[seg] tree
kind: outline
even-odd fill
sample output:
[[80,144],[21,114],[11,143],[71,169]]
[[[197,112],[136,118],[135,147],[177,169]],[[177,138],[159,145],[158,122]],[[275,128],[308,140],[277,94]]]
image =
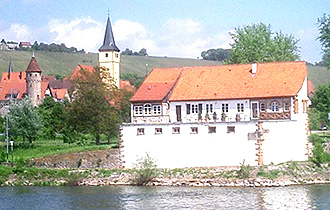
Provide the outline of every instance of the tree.
[[230,49],[225,49],[219,48],[217,49],[210,49],[201,53],[201,57],[205,60],[222,61],[226,60],[229,56],[230,54]]
[[73,127],[76,131],[85,133],[88,132],[92,134],[95,138],[97,146],[100,142],[100,137],[102,133],[107,135],[111,132],[118,133],[114,129],[118,130],[119,122],[119,117],[118,112],[112,104],[114,101],[113,96],[115,95],[112,93],[118,90],[113,86],[107,86],[102,80],[99,75],[99,68],[92,72],[89,72],[83,69],[82,69],[79,76],[73,81],[74,86],[73,97],[72,95],[73,101],[70,108],[68,117],[69,122]]
[[37,108],[33,107],[29,98],[25,98],[19,103],[11,104],[9,111],[10,111],[8,115],[9,119],[9,128],[10,136],[16,137],[22,137],[24,142],[27,138],[31,144],[33,142],[32,141],[36,139],[39,130],[41,126],[41,121],[38,112]]
[[324,65],[326,65],[329,70],[330,68],[330,15],[324,14],[323,15],[321,18],[318,18],[319,30],[320,35],[318,38],[318,39],[321,43],[323,52],[323,56],[322,59],[324,63]]
[[314,110],[315,115],[311,115],[311,117],[317,117],[318,120],[320,124],[325,124],[323,123],[328,122],[328,113],[330,113],[330,84],[326,84],[328,85],[323,85],[319,86],[317,90],[315,92],[312,98],[312,110],[314,109],[318,110],[316,111]]
[[52,97],[46,97],[43,102],[43,104],[39,106],[38,110],[41,117],[42,125],[41,129],[41,133],[44,138],[53,139],[55,139],[57,133],[62,133],[64,128],[67,126],[66,119],[67,118],[66,113],[65,107],[63,103],[56,103]]
[[288,36],[283,34],[280,32],[272,33],[270,25],[266,26],[263,22],[258,24],[253,24],[250,26],[246,26],[242,28],[236,28],[234,33],[230,33],[231,37],[234,42],[231,46],[232,46],[231,53],[229,59],[229,63],[238,64],[243,63],[266,62],[289,61],[293,61],[299,59],[298,48],[297,43],[299,42],[291,35]]

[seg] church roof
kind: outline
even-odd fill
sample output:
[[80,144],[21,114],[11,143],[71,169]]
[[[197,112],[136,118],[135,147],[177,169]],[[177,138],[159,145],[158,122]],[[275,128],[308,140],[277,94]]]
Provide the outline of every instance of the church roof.
[[38,63],[35,57],[33,55],[28,66],[26,72],[42,72],[41,68]]
[[99,48],[99,51],[114,51],[118,52],[120,51],[119,49],[115,44],[115,42],[113,34],[111,24],[110,19],[108,16],[107,22],[105,34],[103,45]]

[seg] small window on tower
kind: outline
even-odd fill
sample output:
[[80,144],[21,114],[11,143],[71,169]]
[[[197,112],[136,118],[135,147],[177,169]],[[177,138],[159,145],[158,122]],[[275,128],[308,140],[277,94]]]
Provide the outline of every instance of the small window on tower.
[[108,53],[107,54],[106,52],[105,57],[108,57]]
[[119,54],[117,53],[115,53],[115,57],[118,58]]

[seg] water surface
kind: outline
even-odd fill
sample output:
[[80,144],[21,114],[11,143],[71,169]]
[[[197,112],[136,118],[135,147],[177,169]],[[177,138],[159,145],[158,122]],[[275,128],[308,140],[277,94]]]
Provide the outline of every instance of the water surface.
[[222,188],[192,187],[143,187],[121,186],[87,187],[4,187],[0,188],[0,209],[261,209],[330,209],[330,185],[313,185],[309,186],[299,186],[272,188],[234,188],[226,187]]

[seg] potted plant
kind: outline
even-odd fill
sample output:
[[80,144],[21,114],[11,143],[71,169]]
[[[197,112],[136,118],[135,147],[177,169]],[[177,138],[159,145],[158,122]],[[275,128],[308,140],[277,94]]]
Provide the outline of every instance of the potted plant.
[[207,123],[210,119],[209,114],[207,112],[205,116],[205,120]]
[[202,122],[202,114],[200,113],[198,113],[198,122]]
[[217,113],[215,111],[213,114],[213,119],[215,123],[217,119]]
[[235,118],[238,123],[241,119],[240,114],[237,113],[236,116],[236,118]]
[[226,121],[226,117],[227,117],[225,113],[223,112],[221,115],[221,121],[224,122]]

